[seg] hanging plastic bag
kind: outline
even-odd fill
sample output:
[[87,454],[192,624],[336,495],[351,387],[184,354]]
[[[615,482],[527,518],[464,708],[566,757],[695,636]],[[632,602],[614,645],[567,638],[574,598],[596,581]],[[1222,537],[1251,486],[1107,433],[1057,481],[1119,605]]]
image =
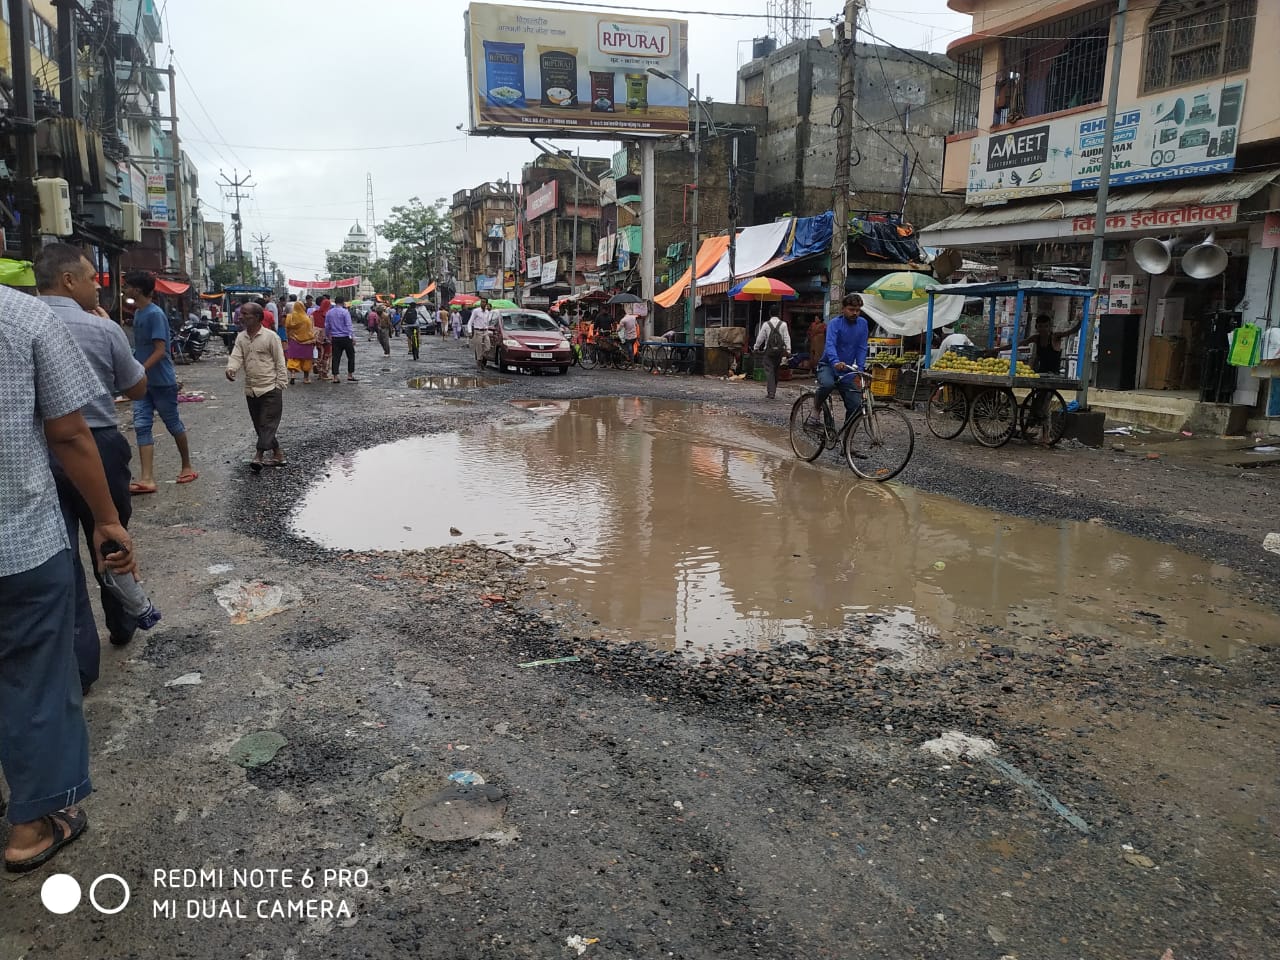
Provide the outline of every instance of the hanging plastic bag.
[[1228,357],[1228,363],[1234,366],[1249,367],[1256,366],[1260,359],[1261,337],[1261,328],[1254,324],[1243,324],[1233,332]]

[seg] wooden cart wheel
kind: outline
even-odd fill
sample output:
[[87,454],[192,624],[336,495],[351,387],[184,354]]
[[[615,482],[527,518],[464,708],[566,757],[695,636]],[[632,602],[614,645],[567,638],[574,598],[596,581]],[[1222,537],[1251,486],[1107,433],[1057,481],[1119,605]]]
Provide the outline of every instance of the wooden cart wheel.
[[1018,405],[1011,389],[991,387],[980,391],[972,401],[969,420],[972,435],[982,445],[993,448],[1001,447],[1010,440],[1018,427]]
[[969,415],[969,406],[963,387],[956,384],[940,383],[932,391],[926,409],[926,422],[931,432],[939,438],[948,440],[957,437],[963,430]]
[[[1024,399],[1020,406],[1019,429],[1021,438],[1027,442],[1037,442],[1044,441],[1051,446],[1057,444],[1065,434],[1066,426],[1066,402],[1059,391],[1033,389]],[[1047,398],[1042,396],[1038,399],[1043,405],[1039,413],[1035,409],[1038,394],[1048,394]],[[1047,418],[1048,430],[1044,431],[1044,422]]]

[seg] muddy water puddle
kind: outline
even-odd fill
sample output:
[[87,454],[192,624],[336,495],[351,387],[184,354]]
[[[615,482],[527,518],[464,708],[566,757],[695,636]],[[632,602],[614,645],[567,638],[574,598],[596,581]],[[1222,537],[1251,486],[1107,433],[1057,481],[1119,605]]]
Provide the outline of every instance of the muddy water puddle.
[[1280,616],[1233,596],[1234,573],[1184,553],[1088,523],[1032,523],[897,486],[860,482],[836,463],[808,465],[792,457],[784,430],[711,406],[665,399],[521,400],[508,416],[460,432],[408,438],[331,461],[331,474],[308,493],[292,521],[295,532],[330,548],[391,550],[434,547],[467,539],[536,557],[529,572],[605,627],[661,646],[718,650],[839,636],[884,648],[911,664],[956,655],[984,628],[1002,628],[1000,642],[1031,645],[1046,631],[1092,634],[1131,646],[1225,658],[1242,644],[1280,635]]
[[464,375],[426,375],[410,378],[407,382],[407,386],[413,389],[441,391],[448,390],[471,389],[495,386],[503,384],[503,380],[494,378]]

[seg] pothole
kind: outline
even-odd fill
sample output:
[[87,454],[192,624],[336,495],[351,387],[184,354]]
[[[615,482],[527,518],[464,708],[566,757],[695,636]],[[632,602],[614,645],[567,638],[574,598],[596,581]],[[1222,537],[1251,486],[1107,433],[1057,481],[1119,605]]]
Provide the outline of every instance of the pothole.
[[[333,549],[394,550],[438,547],[470,540],[526,558],[535,600],[571,604],[609,631],[670,649],[723,650],[843,641],[880,648],[909,667],[971,653],[975,639],[997,633],[1002,644],[1027,650],[1077,633],[1161,652],[1227,657],[1242,645],[1280,635],[1280,617],[1232,594],[1233,572],[1161,544],[1134,538],[1097,524],[1030,522],[900,487],[859,481],[835,461],[809,465],[792,456],[784,430],[701,404],[636,397],[521,402],[528,416],[479,424],[463,432],[414,437],[357,452],[309,491],[292,521],[295,533]],[[386,490],[428,489],[440,495],[401,498],[389,509]]]
[[413,389],[426,390],[456,390],[481,388],[499,385],[505,382],[501,379],[464,375],[425,375],[412,378],[407,381],[407,386]]

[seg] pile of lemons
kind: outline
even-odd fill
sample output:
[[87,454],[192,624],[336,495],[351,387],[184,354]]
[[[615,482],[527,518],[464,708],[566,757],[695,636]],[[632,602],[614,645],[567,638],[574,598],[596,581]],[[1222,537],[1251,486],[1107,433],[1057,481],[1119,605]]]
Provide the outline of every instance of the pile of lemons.
[[[969,359],[951,351],[941,357],[931,366],[935,370],[956,373],[995,376],[1006,376],[1009,370],[1009,359],[993,358]],[[1016,367],[1016,377],[1038,377],[1031,367],[1019,360]]]

